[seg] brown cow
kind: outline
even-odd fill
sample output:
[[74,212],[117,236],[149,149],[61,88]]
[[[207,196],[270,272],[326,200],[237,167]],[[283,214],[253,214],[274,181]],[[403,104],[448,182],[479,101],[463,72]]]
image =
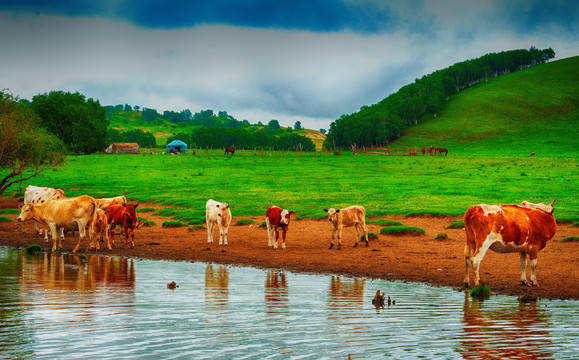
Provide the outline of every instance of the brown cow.
[[226,147],[225,149],[225,153],[223,154],[228,155],[226,154],[231,153],[231,155],[234,155],[236,148],[235,150],[235,146],[230,146],[232,147]]
[[282,231],[282,249],[286,249],[285,240],[290,221],[290,218],[294,211],[290,211],[281,208],[274,205],[271,205],[266,211],[266,218],[265,218],[268,235],[268,248],[278,249],[278,244],[279,232]]
[[[41,204],[53,199],[62,199],[66,197],[62,189],[57,189],[46,187],[41,187],[30,185],[25,189],[24,196],[24,204]],[[39,229],[36,222],[33,222],[34,227],[36,232],[41,235],[43,230],[44,230],[45,234],[45,242],[48,242],[48,229],[44,229]],[[61,240],[64,240],[64,229],[61,229]],[[26,231],[25,228],[23,223],[22,230],[25,234]]]
[[527,264],[527,255],[530,259],[531,271],[531,286],[538,285],[535,273],[538,253],[554,235],[556,230],[556,222],[553,216],[553,205],[556,199],[550,205],[538,204],[533,204],[526,201],[520,206],[516,205],[490,205],[482,204],[469,208],[464,216],[464,224],[466,232],[466,245],[464,250],[466,263],[466,275],[464,281],[466,287],[470,284],[469,270],[474,273],[474,282],[477,286],[480,280],[479,267],[485,254],[488,249],[501,253],[516,252],[520,253],[521,283],[527,285],[525,271]]
[[354,247],[357,247],[360,236],[363,230],[365,237],[366,246],[368,246],[368,231],[365,222],[365,209],[361,206],[352,206],[342,209],[336,209],[332,208],[323,210],[328,213],[328,219],[332,224],[332,240],[329,249],[332,249],[334,245],[334,240],[336,232],[338,233],[338,250],[341,250],[341,245],[342,231],[344,227],[355,227],[357,236]]
[[72,252],[77,252],[83,239],[85,238],[87,225],[89,230],[89,236],[90,242],[89,249],[93,247],[94,222],[96,215],[97,205],[95,199],[86,195],[75,198],[54,199],[41,204],[26,204],[21,207],[21,213],[18,218],[19,222],[25,221],[31,219],[49,228],[52,234],[53,240],[52,252],[62,249],[61,241],[57,234],[58,229],[78,229],[80,236],[77,245]]
[[114,232],[117,225],[123,226],[125,237],[125,247],[128,247],[129,236],[131,238],[131,248],[134,248],[134,232],[137,225],[138,218],[136,212],[137,204],[128,204],[125,206],[117,204],[112,204],[106,209],[110,240],[115,247],[114,236]]

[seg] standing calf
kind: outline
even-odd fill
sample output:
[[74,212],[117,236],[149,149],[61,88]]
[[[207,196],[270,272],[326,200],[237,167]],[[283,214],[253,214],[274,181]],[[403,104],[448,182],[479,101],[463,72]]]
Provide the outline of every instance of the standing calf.
[[[100,245],[100,241],[104,240],[106,245],[109,250],[112,250],[109,237],[108,230],[108,219],[107,215],[105,211],[101,209],[97,209],[96,214],[95,226],[96,240],[96,249],[99,250]],[[98,199],[97,202],[98,204]]]
[[220,236],[219,241],[219,245],[223,244],[228,245],[227,236],[228,232],[228,228],[231,222],[232,218],[230,210],[230,205],[225,203],[220,203],[209,198],[206,205],[206,221],[208,234],[208,238],[207,242],[212,244],[213,240],[213,231],[216,223],[218,225]]
[[365,222],[365,209],[361,206],[353,206],[342,209],[336,209],[332,208],[323,210],[328,213],[328,219],[332,224],[332,240],[329,249],[332,249],[334,244],[334,240],[336,232],[338,233],[338,250],[341,250],[341,243],[342,231],[344,227],[350,227],[354,226],[356,229],[356,239],[354,247],[358,247],[358,242],[361,236],[362,231],[364,232],[365,236],[366,247],[368,247],[368,231]]
[[108,224],[108,228],[110,236],[110,240],[115,247],[114,236],[114,232],[117,225],[123,226],[125,237],[125,247],[128,247],[128,241],[131,236],[131,248],[135,248],[134,239],[134,232],[137,225],[137,219],[136,209],[139,204],[131,204],[125,205],[113,204],[108,206],[106,211]]
[[273,205],[267,209],[266,214],[266,223],[268,235],[268,247],[275,249],[277,249],[278,245],[279,231],[282,230],[282,249],[285,249],[286,247],[285,243],[286,235],[290,221],[290,216],[295,212],[280,208]]

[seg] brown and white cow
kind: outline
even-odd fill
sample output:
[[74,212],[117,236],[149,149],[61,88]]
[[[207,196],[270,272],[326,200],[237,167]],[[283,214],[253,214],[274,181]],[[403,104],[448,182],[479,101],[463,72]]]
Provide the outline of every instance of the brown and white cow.
[[366,245],[368,247],[368,231],[365,222],[365,207],[356,205],[341,209],[336,209],[332,208],[323,210],[328,213],[328,219],[332,224],[332,240],[329,249],[332,249],[334,245],[334,240],[336,232],[338,233],[338,250],[341,250],[341,245],[342,231],[344,227],[355,227],[357,236],[354,247],[357,247],[362,232],[364,232]]
[[469,208],[464,216],[464,224],[466,232],[466,245],[464,250],[466,263],[466,275],[464,281],[466,287],[470,284],[469,269],[474,275],[474,284],[478,285],[480,280],[479,271],[480,264],[487,250],[490,249],[499,253],[520,252],[521,282],[524,286],[528,284],[525,272],[528,256],[530,259],[531,271],[530,286],[538,285],[535,274],[538,252],[546,246],[547,241],[553,237],[556,231],[556,222],[553,215],[553,205],[556,199],[550,205],[534,204],[524,201],[522,206],[514,205],[490,205],[482,204]]
[[21,213],[18,218],[19,223],[30,219],[36,221],[50,229],[53,239],[53,244],[52,251],[61,250],[62,246],[61,242],[57,235],[57,229],[78,229],[80,236],[77,244],[73,251],[74,252],[78,251],[80,245],[86,234],[86,229],[88,226],[90,243],[89,249],[93,247],[94,222],[96,215],[97,205],[95,199],[87,195],[83,195],[75,198],[55,199],[39,204],[24,204],[21,208]]
[[134,237],[134,233],[137,225],[138,219],[136,211],[138,204],[129,204],[125,205],[113,204],[108,206],[106,212],[107,216],[109,236],[113,246],[115,246],[114,237],[114,232],[117,225],[121,225],[123,227],[125,238],[125,247],[128,247],[129,238],[131,238],[131,248],[135,248]]
[[290,216],[295,212],[286,210],[272,204],[266,211],[266,218],[265,218],[268,235],[268,248],[278,249],[278,245],[279,231],[283,232],[282,233],[282,249],[286,249],[285,240],[290,221]]
[[219,245],[223,244],[228,245],[227,235],[229,226],[232,220],[232,217],[230,209],[230,205],[226,203],[222,203],[209,199],[206,204],[206,222],[207,226],[208,238],[207,243],[213,243],[213,234],[214,228],[217,223],[220,235],[219,240]]
[[104,210],[106,210],[109,205],[115,204],[122,205],[126,205],[128,204],[127,200],[125,196],[121,195],[122,196],[118,196],[109,198],[99,198],[95,200],[97,200],[98,208]]
[[[106,245],[109,250],[113,250],[112,249],[110,242],[108,227],[108,217],[106,211],[101,209],[97,209],[95,223],[95,233],[96,249],[98,250],[100,246],[99,242],[104,240]],[[98,199],[97,202],[98,204]]]
[[[24,204],[41,204],[53,199],[62,199],[66,197],[62,189],[57,189],[46,187],[41,187],[30,185],[25,189],[24,196]],[[38,234],[42,235],[43,230],[45,234],[45,242],[48,242],[48,229],[43,229],[39,229],[37,223],[33,221],[33,223],[35,230]],[[61,240],[64,240],[64,228],[61,231]],[[23,224],[22,229],[25,233],[24,222]]]

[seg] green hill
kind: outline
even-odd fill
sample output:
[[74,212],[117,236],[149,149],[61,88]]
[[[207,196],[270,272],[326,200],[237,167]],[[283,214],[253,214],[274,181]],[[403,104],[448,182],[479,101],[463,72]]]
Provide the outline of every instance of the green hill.
[[534,152],[539,156],[577,156],[579,152],[577,140],[579,136],[579,56],[539,65],[498,77],[464,90],[450,97],[449,101],[442,111],[434,118],[430,115],[421,119],[419,124],[409,128],[404,136],[393,142],[390,146],[427,147],[432,146],[450,149],[448,154],[529,155]]

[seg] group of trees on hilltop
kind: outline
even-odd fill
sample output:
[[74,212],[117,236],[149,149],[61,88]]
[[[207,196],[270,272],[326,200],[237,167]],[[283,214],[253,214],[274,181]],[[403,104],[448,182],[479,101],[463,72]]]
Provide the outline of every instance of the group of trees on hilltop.
[[411,84],[403,87],[378,103],[370,106],[363,106],[359,112],[342,116],[331,124],[324,146],[328,148],[337,147],[349,147],[352,143],[361,146],[369,146],[385,144],[400,136],[408,126],[416,124],[426,114],[435,114],[442,110],[449,96],[458,92],[463,89],[494,77],[546,62],[556,56],[551,48],[540,50],[532,47],[528,50],[522,49],[488,54],[476,59],[457,63],[447,68],[422,77]]
[[239,128],[201,127],[190,133],[183,133],[170,137],[167,141],[168,143],[177,139],[186,142],[190,147],[203,148],[224,148],[232,145],[239,149],[268,148],[276,150],[294,150],[315,151],[315,146],[311,139],[290,131],[283,132],[279,135],[266,129],[257,131],[250,131],[249,129]]

